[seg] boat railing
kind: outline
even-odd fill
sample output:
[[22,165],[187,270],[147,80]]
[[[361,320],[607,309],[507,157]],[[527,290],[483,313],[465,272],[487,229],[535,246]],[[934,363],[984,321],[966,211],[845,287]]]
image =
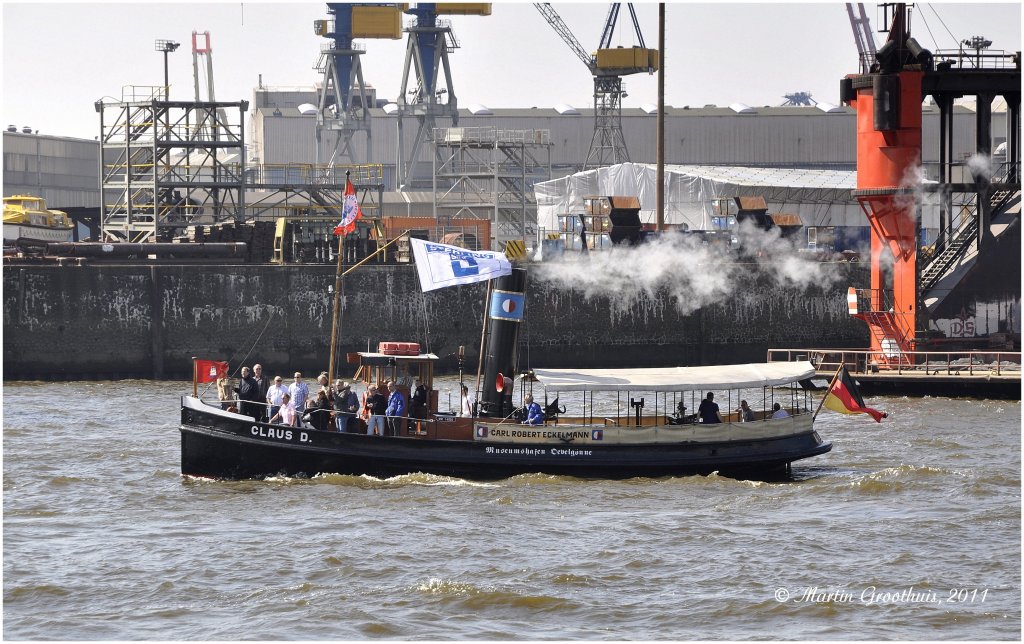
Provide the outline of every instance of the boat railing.
[[909,359],[905,361],[886,361],[886,351],[865,350],[813,349],[768,349],[768,362],[809,360],[820,374],[837,371],[844,364],[851,373],[872,374],[913,374],[931,376],[968,376],[991,377],[996,376],[1019,377],[1021,373],[1021,352],[991,351],[907,351],[902,353]]
[[[395,437],[435,440],[445,438],[453,438],[462,433],[464,439],[472,437],[472,429],[464,426],[453,435],[452,431],[446,431],[446,426],[451,425],[457,416],[446,414],[437,414],[427,418],[407,416],[392,416],[387,419],[400,419],[400,425],[396,434],[390,422],[385,423],[386,436]],[[598,425],[628,431],[670,428],[704,427],[695,413],[679,420],[670,415],[652,415],[644,417],[639,425],[635,425],[633,416],[627,417],[599,416]],[[741,422],[739,410],[722,411],[722,426],[771,422],[779,420],[772,417],[773,410],[766,403],[764,409],[754,409],[755,421]],[[563,417],[557,425],[552,421],[534,427],[556,427],[560,430],[567,431],[575,427],[594,427],[596,418]],[[206,405],[220,409],[223,403],[236,409],[235,413],[247,416],[240,404],[258,405],[262,407],[271,407],[266,403],[236,399],[205,401],[200,398]],[[798,418],[811,413],[811,408],[797,402],[783,407],[789,414],[786,418]],[[479,418],[475,420],[492,425],[522,425],[511,418]],[[324,410],[332,415],[328,428],[322,431],[337,432],[333,410]],[[316,425],[304,419],[298,427],[316,430]],[[304,418],[310,412],[316,412],[316,408],[307,408],[303,413]],[[271,425],[285,427],[282,422],[272,422]],[[362,434],[362,431],[348,431],[353,434]]]

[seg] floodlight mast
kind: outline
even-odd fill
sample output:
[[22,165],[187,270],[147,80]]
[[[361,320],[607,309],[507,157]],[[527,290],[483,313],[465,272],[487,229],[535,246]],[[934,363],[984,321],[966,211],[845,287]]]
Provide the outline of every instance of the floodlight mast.
[[155,41],[155,50],[164,53],[164,99],[167,100],[169,96],[169,77],[168,54],[176,50],[181,44],[174,41],[163,39],[159,39]]

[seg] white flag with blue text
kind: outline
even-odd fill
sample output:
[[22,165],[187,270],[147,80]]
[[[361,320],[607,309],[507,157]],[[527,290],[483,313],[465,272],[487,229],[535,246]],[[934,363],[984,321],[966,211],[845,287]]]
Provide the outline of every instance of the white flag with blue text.
[[503,253],[494,251],[472,251],[464,248],[410,238],[422,290],[424,292],[455,285],[475,283],[511,274],[512,270],[511,262]]

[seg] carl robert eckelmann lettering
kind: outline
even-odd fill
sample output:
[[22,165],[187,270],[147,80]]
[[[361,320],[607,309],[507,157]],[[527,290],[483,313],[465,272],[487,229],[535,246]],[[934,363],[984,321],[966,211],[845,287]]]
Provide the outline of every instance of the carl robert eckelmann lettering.
[[[514,447],[497,447],[487,446],[484,451],[488,454],[503,455],[503,454],[512,455],[590,456],[593,450],[570,448],[552,448]],[[312,441],[307,432],[276,428],[264,427],[253,425],[250,430],[251,434],[255,437],[266,438],[289,442],[312,443]]]

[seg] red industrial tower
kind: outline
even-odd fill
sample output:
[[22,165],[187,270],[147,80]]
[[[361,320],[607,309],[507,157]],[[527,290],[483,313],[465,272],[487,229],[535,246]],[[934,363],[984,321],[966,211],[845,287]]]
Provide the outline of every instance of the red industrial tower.
[[[850,290],[850,314],[866,322],[870,330],[872,356],[881,367],[911,364],[908,353],[917,350],[928,333],[924,295],[953,264],[952,254],[963,253],[969,241],[981,252],[991,214],[999,205],[993,200],[1007,191],[995,189],[1006,186],[1020,190],[1019,154],[1020,53],[1005,68],[987,69],[972,63],[969,69],[953,56],[935,66],[932,54],[910,36],[908,6],[902,3],[881,5],[891,16],[888,41],[879,48],[868,73],[848,75],[841,83],[841,99],[857,111],[857,188],[854,193],[868,219],[871,231],[871,274],[869,291]],[[1000,177],[976,175],[972,183],[951,184],[953,99],[966,95],[978,95],[977,154],[991,153],[990,105],[995,95],[1005,96],[1008,107],[1008,159],[1014,160]],[[923,184],[922,149],[922,99],[933,95],[942,112],[938,183]],[[925,190],[938,192],[942,207],[942,232],[927,266],[919,270],[920,193]],[[975,193],[974,227],[947,228],[949,195],[953,192]],[[944,283],[945,294],[953,287]],[[929,280],[921,279],[928,270]]]

